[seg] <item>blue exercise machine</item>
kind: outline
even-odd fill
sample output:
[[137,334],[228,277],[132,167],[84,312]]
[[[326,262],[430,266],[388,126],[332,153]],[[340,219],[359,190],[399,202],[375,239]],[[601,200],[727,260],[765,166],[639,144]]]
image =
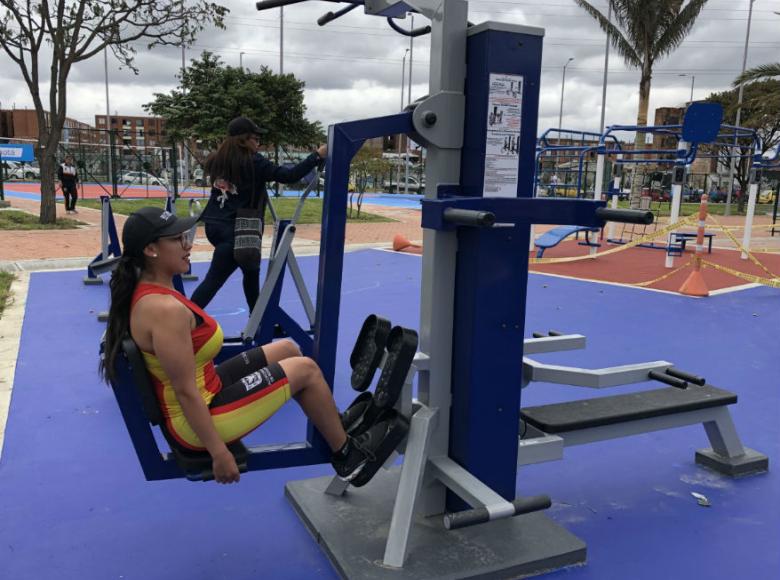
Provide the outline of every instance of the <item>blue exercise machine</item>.
[[[321,24],[363,5],[366,13],[387,18],[393,28],[407,35],[431,34],[430,94],[400,114],[330,126],[312,354],[330,385],[334,383],[350,161],[368,138],[404,133],[428,148],[426,196],[422,203],[423,249],[419,347],[394,408],[410,424],[408,435],[396,450],[405,456],[401,468],[389,464],[365,488],[355,489],[335,476],[287,482],[285,494],[342,577],[351,578],[423,578],[518,577],[585,562],[585,543],[541,513],[552,504],[548,496],[516,496],[518,466],[563,458],[564,447],[701,422],[713,447],[697,453],[697,461],[734,476],[766,470],[768,458],[741,445],[727,408],[737,400],[733,394],[706,385],[704,380],[663,361],[592,370],[537,363],[526,355],[584,347],[584,336],[555,334],[524,339],[530,232],[531,224],[571,225],[599,229],[609,220],[647,224],[650,212],[608,209],[601,200],[533,198],[534,170],[543,29],[495,22],[469,24],[466,0],[355,0],[344,9],[321,18]],[[143,372],[129,354],[119,362],[120,379],[113,387],[147,480],[183,477],[187,469],[157,447],[133,373]],[[642,397],[607,396],[599,406],[584,400],[521,411],[521,391],[534,380],[598,388],[655,380],[667,385]],[[248,471],[328,462],[328,448],[309,423],[305,441],[236,452]],[[411,10],[431,20],[430,26],[408,31],[395,22]],[[396,360],[389,350],[369,358],[384,369]],[[303,0],[267,0],[256,4],[262,10],[297,3]]]

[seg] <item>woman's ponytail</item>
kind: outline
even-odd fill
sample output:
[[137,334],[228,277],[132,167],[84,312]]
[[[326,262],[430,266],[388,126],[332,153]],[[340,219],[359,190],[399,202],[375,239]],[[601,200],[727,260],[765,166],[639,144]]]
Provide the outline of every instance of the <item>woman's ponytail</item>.
[[116,379],[115,362],[121,348],[121,341],[129,334],[130,312],[133,294],[139,279],[140,265],[140,259],[127,256],[122,256],[110,279],[110,304],[107,328],[105,338],[103,355],[100,362],[99,372],[103,380],[107,383]]

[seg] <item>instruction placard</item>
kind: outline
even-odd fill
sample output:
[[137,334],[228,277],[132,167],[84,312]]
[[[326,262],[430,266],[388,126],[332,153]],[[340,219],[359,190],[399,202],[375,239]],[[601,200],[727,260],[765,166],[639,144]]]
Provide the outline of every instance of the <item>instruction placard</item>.
[[519,155],[521,132],[522,94],[523,77],[518,75],[498,74],[490,74],[490,85],[488,101],[488,114],[483,195],[495,197],[517,197],[519,168]]

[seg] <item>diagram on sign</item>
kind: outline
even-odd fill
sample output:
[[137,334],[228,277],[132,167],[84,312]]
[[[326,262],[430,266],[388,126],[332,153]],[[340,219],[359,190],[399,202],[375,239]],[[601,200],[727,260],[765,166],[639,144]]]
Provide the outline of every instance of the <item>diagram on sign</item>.
[[484,196],[516,197],[519,171],[519,156],[521,133],[522,91],[523,76],[515,75],[491,74],[488,107],[484,188]]

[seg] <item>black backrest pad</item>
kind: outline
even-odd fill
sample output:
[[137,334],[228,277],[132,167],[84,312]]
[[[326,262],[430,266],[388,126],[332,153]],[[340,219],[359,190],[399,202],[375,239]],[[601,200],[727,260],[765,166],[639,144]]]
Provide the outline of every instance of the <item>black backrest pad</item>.
[[141,351],[131,337],[126,337],[122,342],[122,348],[131,367],[135,383],[142,401],[145,413],[151,424],[158,425],[162,423],[163,418],[153,386],[147,372]]

